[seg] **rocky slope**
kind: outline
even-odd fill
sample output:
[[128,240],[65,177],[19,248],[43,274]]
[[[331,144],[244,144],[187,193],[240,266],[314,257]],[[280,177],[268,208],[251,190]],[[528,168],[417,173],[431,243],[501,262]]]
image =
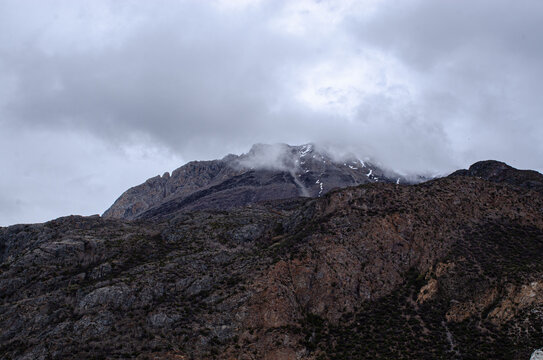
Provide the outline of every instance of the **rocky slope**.
[[386,183],[374,183],[330,191],[319,198],[295,198],[263,202],[225,211],[191,211],[172,207],[170,212],[133,221],[100,217],[65,217],[43,224],[0,227],[0,358],[21,359],[345,359],[526,359],[542,345],[543,305],[543,196],[538,192],[518,186],[458,174],[411,186]]
[[390,172],[386,174],[378,167],[370,163],[359,160],[352,156],[338,160],[311,144],[299,146],[291,146],[283,144],[269,145],[258,144],[253,146],[249,152],[240,156],[229,155],[220,160],[191,162],[169,173],[149,179],[144,183],[128,190],[102,215],[107,218],[130,219],[148,217],[183,209],[187,210],[224,209],[236,207],[264,200],[281,199],[299,196],[310,197],[319,197],[334,188],[350,186],[374,182],[392,182],[407,183],[406,179]]

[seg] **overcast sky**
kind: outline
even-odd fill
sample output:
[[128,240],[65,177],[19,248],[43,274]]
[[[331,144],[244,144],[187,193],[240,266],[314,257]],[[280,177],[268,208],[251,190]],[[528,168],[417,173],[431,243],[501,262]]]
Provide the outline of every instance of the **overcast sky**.
[[543,170],[543,0],[401,0],[332,1],[292,0],[141,1],[109,0],[0,0],[0,225],[44,221],[63,215],[101,213],[126,189],[156,175],[175,169],[187,161],[220,158],[229,153],[246,153],[253,143],[320,143],[375,160],[388,167],[405,173],[430,172],[446,173],[483,159],[499,159],[516,167]]

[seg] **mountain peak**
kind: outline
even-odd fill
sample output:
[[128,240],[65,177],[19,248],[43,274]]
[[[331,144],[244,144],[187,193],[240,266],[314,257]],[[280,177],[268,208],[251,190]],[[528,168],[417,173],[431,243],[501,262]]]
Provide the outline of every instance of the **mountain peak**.
[[190,162],[173,171],[171,176],[156,177],[128,190],[104,213],[104,217],[131,219],[160,214],[182,209],[225,209],[265,200],[270,200],[301,196],[306,197],[320,197],[332,189],[374,182],[408,183],[406,179],[399,175],[386,173],[379,167],[351,156],[338,158],[310,143],[295,146],[280,144],[254,144],[247,153],[240,155],[229,154],[220,160]]
[[534,190],[543,193],[543,175],[536,171],[532,170],[520,170],[510,166],[506,163],[494,160],[487,160],[477,162],[470,166],[469,169],[459,170],[455,171],[451,176],[471,176],[481,178],[489,181],[505,183],[515,186]]

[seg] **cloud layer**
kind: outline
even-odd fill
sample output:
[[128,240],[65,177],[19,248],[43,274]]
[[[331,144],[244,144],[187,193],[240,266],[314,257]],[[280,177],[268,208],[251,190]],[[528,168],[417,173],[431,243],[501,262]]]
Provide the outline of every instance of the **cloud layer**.
[[[444,173],[482,159],[495,158],[519,167],[543,170],[543,106],[538,96],[543,92],[543,46],[538,36],[543,32],[543,4],[534,0],[493,0],[441,2],[425,1],[294,1],[248,0],[226,1],[138,1],[0,0],[0,138],[3,147],[0,159],[8,167],[0,177],[2,209],[0,223],[42,220],[65,213],[100,213],[121,191],[149,177],[193,159],[219,158],[228,153],[246,152],[253,143],[316,143],[373,159],[403,173],[428,171]],[[86,196],[93,191],[92,180],[100,184],[91,204]],[[28,174],[20,188],[21,174]],[[64,183],[65,178],[84,180]]]

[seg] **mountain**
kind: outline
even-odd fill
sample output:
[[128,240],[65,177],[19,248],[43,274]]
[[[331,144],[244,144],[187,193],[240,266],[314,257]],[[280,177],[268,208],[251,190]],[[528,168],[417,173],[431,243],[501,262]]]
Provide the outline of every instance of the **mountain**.
[[240,156],[229,155],[220,160],[191,162],[169,173],[149,179],[144,183],[130,189],[120,196],[115,202],[102,216],[108,218],[131,219],[152,217],[178,210],[225,209],[242,206],[260,201],[289,198],[298,196],[311,197],[320,197],[332,189],[374,182],[387,182],[408,183],[407,179],[392,172],[385,172],[377,166],[350,156],[339,159],[335,159],[325,151],[317,149],[313,144],[298,146],[291,146],[284,144],[267,145],[258,144],[253,146],[249,152]]
[[466,171],[414,185],[376,182],[332,190],[318,197],[295,197],[258,202],[225,210],[192,210],[173,206],[156,215],[130,220],[111,217],[64,217],[42,224],[9,226],[0,230],[0,358],[11,359],[486,359],[527,359],[542,346],[543,302],[543,194],[516,181],[521,171],[497,179],[490,170],[491,181]]

